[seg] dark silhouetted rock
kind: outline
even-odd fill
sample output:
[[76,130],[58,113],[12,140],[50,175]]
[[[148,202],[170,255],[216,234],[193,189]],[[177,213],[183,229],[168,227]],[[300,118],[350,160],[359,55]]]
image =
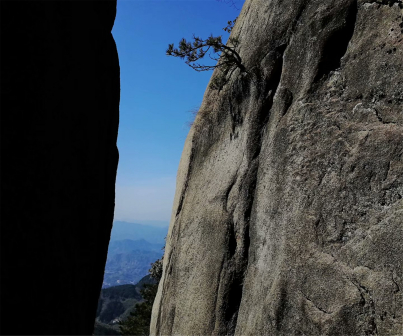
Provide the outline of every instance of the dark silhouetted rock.
[[120,87],[118,56],[111,32],[116,12],[116,1],[1,1],[1,246],[1,334],[64,334],[91,334],[93,327],[102,280],[114,210],[114,191],[118,154],[116,146]]
[[207,89],[200,109],[186,141],[179,169],[176,193],[165,252],[163,274],[154,306],[151,327],[151,335],[263,335],[278,336],[307,335],[311,336],[402,335],[403,315],[403,69],[402,1],[328,0],[247,0],[231,34],[240,40],[240,56],[249,74],[235,72],[221,91]]

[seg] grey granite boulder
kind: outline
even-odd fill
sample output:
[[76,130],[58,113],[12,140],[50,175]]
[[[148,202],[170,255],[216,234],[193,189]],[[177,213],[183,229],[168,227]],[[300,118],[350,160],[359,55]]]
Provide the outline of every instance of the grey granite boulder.
[[403,315],[403,77],[402,1],[306,0],[247,0],[232,32],[241,41],[240,55],[248,73],[234,72],[229,82],[221,91],[207,90],[200,110],[187,138],[178,172],[176,193],[164,260],[164,271],[153,310],[151,335],[386,335],[402,335]]

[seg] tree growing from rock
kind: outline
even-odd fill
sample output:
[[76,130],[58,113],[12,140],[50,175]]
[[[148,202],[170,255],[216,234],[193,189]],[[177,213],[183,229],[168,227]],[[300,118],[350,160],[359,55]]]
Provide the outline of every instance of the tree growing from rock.
[[162,258],[153,263],[149,271],[150,276],[157,282],[153,284],[144,284],[144,285],[140,292],[144,301],[135,305],[135,310],[129,314],[131,315],[127,319],[121,322],[119,327],[121,335],[148,336],[149,334],[149,330],[150,326],[152,309],[153,305],[158,289],[158,285],[162,275],[162,266],[163,256]]
[[[241,72],[247,72],[245,67],[242,63],[242,60],[237,50],[239,46],[239,40],[230,36],[226,45],[222,41],[222,36],[211,36],[205,39],[193,35],[193,41],[189,41],[184,38],[183,37],[179,43],[179,47],[175,49],[174,44],[169,44],[166,54],[170,56],[178,57],[185,60],[185,63],[198,72],[219,69],[220,71],[219,75],[214,77],[211,83],[212,89],[221,89],[226,83],[233,73],[237,68],[241,70]],[[207,54],[210,59],[216,62],[214,65],[200,64],[198,61],[204,58]],[[236,21],[236,19],[232,21],[228,21],[228,26],[222,29],[230,34]]]
[[158,287],[158,283],[154,284],[145,284],[140,292],[144,300],[143,302],[136,304],[134,312],[131,312],[129,317],[125,320],[121,322],[119,327],[121,335],[144,336],[148,336],[149,332],[151,317],[153,302],[154,302]]
[[159,259],[152,264],[151,265],[151,269],[150,267],[149,273],[151,277],[159,282],[162,276],[163,257],[160,259]]

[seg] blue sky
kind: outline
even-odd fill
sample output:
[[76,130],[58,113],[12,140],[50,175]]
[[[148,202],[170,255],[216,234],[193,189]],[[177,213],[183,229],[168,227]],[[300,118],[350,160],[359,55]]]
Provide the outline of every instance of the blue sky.
[[118,146],[120,154],[116,186],[115,220],[121,220],[146,224],[165,225],[169,222],[175,189],[176,174],[185,139],[189,129],[188,123],[193,119],[190,111],[199,107],[212,72],[196,72],[179,59],[164,55],[169,42],[177,44],[182,37],[189,39],[195,34],[203,39],[211,35],[222,35],[224,40],[229,36],[222,29],[238,15],[243,2],[239,0],[235,0],[236,8],[224,2],[213,0],[198,1],[148,0],[118,0],[116,21],[112,32],[116,42],[119,55],[121,78],[120,119]]

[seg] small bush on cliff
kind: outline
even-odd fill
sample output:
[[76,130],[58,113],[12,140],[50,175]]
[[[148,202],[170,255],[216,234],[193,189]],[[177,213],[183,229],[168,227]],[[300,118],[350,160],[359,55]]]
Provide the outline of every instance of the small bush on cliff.
[[120,323],[120,331],[122,335],[126,335],[147,336],[149,335],[150,322],[153,303],[157,292],[158,284],[145,284],[141,292],[142,297],[144,298],[144,302],[136,304],[134,312],[131,312],[129,317],[127,319]]
[[131,312],[129,317],[125,320],[120,323],[120,331],[122,335],[148,336],[149,334],[150,323],[151,319],[152,307],[157,293],[158,285],[162,275],[162,264],[163,256],[162,258],[153,263],[149,272],[150,276],[158,282],[154,284],[144,284],[144,285],[140,292],[144,301],[138,304],[136,304],[134,312]]
[[151,263],[151,267],[149,271],[150,276],[158,282],[161,279],[162,275],[163,257],[160,259],[159,259],[152,264]]
[[[170,56],[178,57],[185,60],[185,63],[197,71],[205,71],[217,69],[220,71],[219,75],[214,77],[210,85],[214,89],[220,90],[226,83],[234,71],[238,68],[243,72],[246,72],[245,66],[242,64],[242,60],[237,50],[239,45],[239,40],[235,38],[230,37],[227,44],[222,43],[222,36],[217,36],[215,37],[212,35],[206,39],[202,39],[194,35],[193,37],[193,41],[187,41],[184,37],[179,43],[179,47],[175,49],[174,44],[169,44],[166,54]],[[213,61],[217,61],[215,65],[200,64],[198,61],[204,58],[208,54]],[[232,21],[228,21],[228,26],[222,29],[230,34],[236,21],[236,19]]]

